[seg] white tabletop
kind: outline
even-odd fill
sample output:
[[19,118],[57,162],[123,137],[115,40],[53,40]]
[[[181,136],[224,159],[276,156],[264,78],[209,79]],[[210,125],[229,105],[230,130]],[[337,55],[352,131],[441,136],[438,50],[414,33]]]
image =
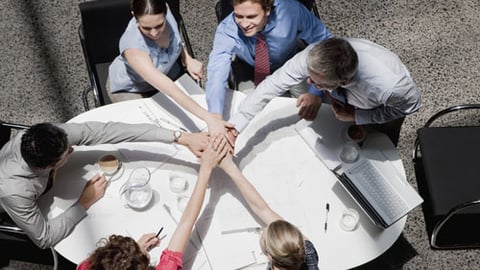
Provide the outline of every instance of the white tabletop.
[[[363,264],[379,256],[393,244],[403,230],[406,217],[387,229],[380,229],[371,222],[337,181],[335,177],[315,155],[294,129],[295,123],[299,121],[294,98],[275,98],[266,107],[238,137],[236,147],[237,161],[243,172],[274,210],[287,220],[299,227],[314,244],[319,255],[319,269],[346,269]],[[187,197],[191,194],[198,168],[198,161],[186,148],[162,143],[122,143],[117,145],[86,146],[76,147],[71,159],[59,172],[56,184],[42,201],[45,213],[52,217],[63,211],[77,199],[85,182],[98,171],[94,165],[96,160],[105,153],[116,153],[125,163],[125,172],[107,186],[106,195],[87,211],[87,217],[80,222],[69,236],[56,245],[55,249],[66,258],[76,263],[82,261],[95,249],[98,239],[114,233],[133,236],[137,240],[143,233],[156,232],[163,225],[166,236],[160,247],[152,250],[151,255],[154,264],[158,260],[160,252],[165,248],[181,214],[177,207],[177,195],[168,188],[169,174],[177,171],[189,181],[189,189],[180,195]],[[221,233],[226,231],[260,226],[257,219],[252,216],[233,184],[220,170],[215,170],[212,176],[204,206],[184,257],[186,269],[234,269],[263,260],[259,254],[258,233],[253,232]],[[100,107],[75,117],[71,122],[96,121],[118,121],[130,123],[158,123],[170,128],[181,126],[193,132],[205,128],[204,122],[184,111],[166,98],[157,96],[152,99],[133,100]],[[147,209],[140,211],[126,208],[119,197],[119,189],[128,178],[130,172],[136,167],[147,167],[152,173],[151,184],[155,191],[154,199]],[[367,137],[363,148],[379,148],[392,161],[405,178],[403,166],[397,151],[384,135],[376,134]],[[360,214],[360,223],[357,229],[351,232],[344,231],[339,226],[340,215],[347,208],[356,208]],[[241,92],[232,96],[232,112],[242,98]],[[327,232],[324,229],[326,202],[330,204]],[[195,100],[205,106],[204,96],[194,96]],[[320,113],[328,113],[328,106],[322,106]],[[171,216],[166,210],[164,205],[171,207]],[[160,101],[164,107],[159,106],[156,101]]]

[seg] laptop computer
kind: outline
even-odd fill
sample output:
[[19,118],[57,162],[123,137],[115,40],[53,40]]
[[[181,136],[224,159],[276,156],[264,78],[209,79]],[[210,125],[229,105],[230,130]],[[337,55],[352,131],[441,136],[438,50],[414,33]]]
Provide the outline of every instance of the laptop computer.
[[340,174],[334,171],[339,181],[342,185],[360,206],[371,220],[379,227],[387,228],[406,215],[412,210],[423,202],[423,200],[409,183],[403,180],[399,175],[391,162],[387,162],[369,158],[361,158],[347,168]]
[[296,124],[295,129],[309,146],[320,160],[335,174],[342,185],[375,224],[383,228],[389,227],[417,206],[424,200],[419,196],[415,189],[404,180],[391,161],[379,150],[369,149],[368,153],[364,152],[356,162],[351,164],[342,163],[339,156],[345,140],[342,136],[343,132],[351,123],[338,122],[330,111],[321,112],[316,116],[321,118],[311,122],[301,120]]

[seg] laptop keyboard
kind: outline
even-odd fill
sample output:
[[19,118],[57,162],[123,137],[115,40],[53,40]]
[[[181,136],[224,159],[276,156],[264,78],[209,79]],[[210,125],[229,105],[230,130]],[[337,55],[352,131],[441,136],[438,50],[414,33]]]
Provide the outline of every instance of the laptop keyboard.
[[355,179],[355,185],[364,196],[368,198],[368,201],[376,203],[387,217],[393,220],[397,218],[398,216],[403,214],[408,210],[408,206],[391,184],[387,182],[381,173],[370,161],[365,159],[360,161],[354,166],[347,170],[347,174],[351,180]]

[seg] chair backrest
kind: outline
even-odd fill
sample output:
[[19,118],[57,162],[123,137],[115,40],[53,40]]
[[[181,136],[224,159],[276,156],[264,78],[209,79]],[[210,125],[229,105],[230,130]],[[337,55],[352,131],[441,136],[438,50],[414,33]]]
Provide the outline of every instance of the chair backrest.
[[[0,252],[5,259],[12,259],[37,263],[52,265],[54,269],[57,269],[57,261],[58,259],[56,253],[52,247],[51,250],[44,250],[37,247],[28,237],[22,229],[18,227],[3,209],[0,205],[0,245],[1,247]],[[12,129],[20,130],[29,128],[28,126],[0,121],[0,149],[10,140],[12,133]]]
[[[121,36],[124,32],[129,21],[132,18],[129,0],[99,0],[79,3],[79,7],[81,15],[82,24],[79,28],[79,34],[93,92],[96,106],[100,106],[110,103],[105,87],[106,81],[108,77],[108,68],[110,64],[119,54],[119,41]],[[180,13],[178,0],[166,0],[179,26],[182,37],[190,54],[194,57],[192,48]]]
[[10,140],[12,132],[12,129],[16,129],[21,130],[19,129],[24,129],[28,128],[28,126],[19,124],[9,123],[4,122],[0,120],[0,149]]
[[[217,19],[217,23],[218,22],[222,21],[225,17],[233,11],[232,0],[220,0],[216,3],[215,8],[215,10]],[[315,0],[296,0],[298,1],[305,5],[307,9],[311,11],[316,16],[319,18],[319,13],[316,5]]]
[[119,54],[119,40],[132,16],[130,12],[130,4],[128,0],[104,0],[100,1],[95,1],[83,2],[79,4],[81,14],[82,24],[79,29],[79,34],[85,59],[89,73],[89,78],[93,89],[95,100],[95,105],[98,106],[110,103],[106,94],[105,84],[108,76],[108,66]]

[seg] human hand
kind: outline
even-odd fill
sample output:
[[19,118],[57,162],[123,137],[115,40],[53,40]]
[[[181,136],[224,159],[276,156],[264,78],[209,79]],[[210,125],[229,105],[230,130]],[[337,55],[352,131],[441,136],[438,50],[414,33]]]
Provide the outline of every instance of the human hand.
[[204,70],[203,69],[203,63],[193,58],[188,58],[188,60],[186,62],[186,67],[187,71],[192,78],[197,81],[201,80],[203,77]]
[[233,156],[233,150],[237,137],[239,133],[238,132],[235,128],[229,128],[231,129],[227,129],[226,134],[228,141],[230,145],[231,147],[232,145],[232,151],[230,152]]
[[211,117],[207,121],[208,129],[210,136],[215,136],[219,134],[224,134],[228,140],[229,145],[230,147],[230,151],[233,152],[236,136],[238,133],[234,127],[234,125],[223,120],[223,116],[219,114],[215,114],[211,113]]
[[149,251],[160,244],[160,239],[156,237],[155,233],[149,233],[141,236],[137,241],[138,244],[143,253],[147,255],[149,258]]
[[105,192],[107,182],[105,176],[101,176],[97,174],[92,178],[88,181],[81,195],[80,194],[79,203],[86,209],[87,209],[103,196]]
[[178,143],[185,146],[194,154],[198,157],[201,157],[202,153],[209,143],[209,134],[206,132],[202,132],[200,133],[182,133],[182,134],[178,140]]
[[298,115],[302,118],[310,121],[314,120],[321,105],[321,98],[312,94],[308,93],[304,93],[297,98],[297,101],[296,106],[299,107]]
[[355,111],[354,107],[348,104],[341,104],[334,102],[333,102],[331,107],[335,115],[336,119],[347,122],[350,121],[355,121]]
[[201,166],[205,166],[212,169],[218,165],[228,152],[229,148],[227,140],[223,134],[219,134],[211,139],[210,143],[205,149],[202,155],[201,160]]

